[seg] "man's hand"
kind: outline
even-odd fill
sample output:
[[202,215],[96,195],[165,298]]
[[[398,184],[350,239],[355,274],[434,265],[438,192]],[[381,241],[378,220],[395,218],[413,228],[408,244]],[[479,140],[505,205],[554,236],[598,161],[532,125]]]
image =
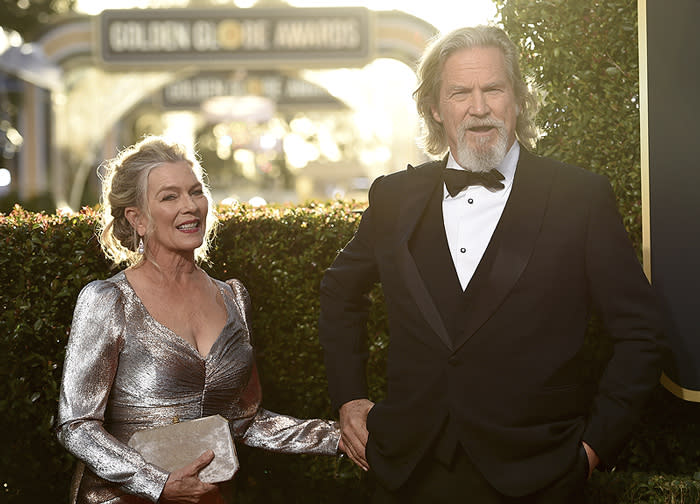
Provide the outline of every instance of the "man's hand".
[[374,403],[367,399],[357,399],[348,402],[342,405],[339,411],[341,431],[341,446],[352,461],[365,471],[369,470],[369,465],[366,459],[365,448],[368,438],[368,432],[366,426],[367,416]]
[[594,470],[600,462],[599,458],[591,446],[584,441],[582,441],[583,446],[586,452],[588,459],[588,463],[589,469],[588,478],[589,480]]
[[188,465],[180,469],[171,472],[166,483],[158,502],[163,503],[179,503],[188,504],[211,503],[223,503],[218,487],[215,485],[202,482],[198,476],[199,472],[213,460],[214,456],[214,452],[209,449],[198,458]]

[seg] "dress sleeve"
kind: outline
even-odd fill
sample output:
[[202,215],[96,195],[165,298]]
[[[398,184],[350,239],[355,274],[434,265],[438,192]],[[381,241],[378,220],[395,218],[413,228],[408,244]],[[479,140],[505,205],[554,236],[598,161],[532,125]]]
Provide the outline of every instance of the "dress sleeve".
[[[256,365],[253,360],[249,381],[241,395],[241,415],[230,421],[231,430],[235,438],[249,446],[282,453],[336,455],[340,438],[339,422],[321,419],[301,419],[271,412],[260,407],[262,393]],[[236,280],[230,280],[227,282],[231,287],[245,323],[250,334],[249,320],[251,309],[250,298],[243,284]]]
[[117,287],[107,281],[96,281],[87,285],[81,292],[77,301],[65,358],[59,403],[57,430],[59,442],[98,476],[119,486],[130,493],[156,502],[161,494],[169,473],[147,463],[140,454],[112,436],[103,427],[105,410],[118,366],[120,350],[123,342],[122,331],[125,325],[120,293]]
[[256,413],[239,439],[245,444],[249,446],[282,453],[336,455],[340,438],[339,424],[334,421],[319,419],[301,419],[268,411],[259,407]]

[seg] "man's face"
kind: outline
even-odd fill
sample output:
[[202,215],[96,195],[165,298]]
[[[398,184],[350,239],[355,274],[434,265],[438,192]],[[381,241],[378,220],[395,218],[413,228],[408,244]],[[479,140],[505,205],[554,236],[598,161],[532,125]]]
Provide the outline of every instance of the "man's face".
[[513,87],[507,75],[504,56],[500,49],[492,47],[479,47],[457,51],[448,57],[443,66],[438,101],[432,108],[433,118],[443,125],[451,152],[461,166],[474,171],[487,171],[497,167],[503,159],[515,140],[515,132],[517,117],[519,112]]

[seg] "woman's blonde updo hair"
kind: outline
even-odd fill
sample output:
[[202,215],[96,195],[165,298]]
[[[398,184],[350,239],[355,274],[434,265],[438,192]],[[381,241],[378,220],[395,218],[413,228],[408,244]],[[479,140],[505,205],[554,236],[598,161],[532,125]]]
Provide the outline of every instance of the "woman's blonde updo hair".
[[[178,143],[172,143],[158,136],[149,136],[136,144],[123,150],[114,158],[103,163],[100,168],[103,183],[101,200],[102,212],[100,242],[105,255],[116,264],[126,263],[129,267],[137,264],[148,257],[148,239],[152,231],[151,218],[146,198],[148,177],[151,170],[165,163],[184,162],[191,167],[196,178],[202,185],[209,207],[203,244],[195,252],[195,258],[199,261],[206,261],[215,230],[218,221],[213,206],[210,191],[204,181],[204,172],[194,154]],[[128,207],[136,207],[147,216],[149,222],[145,236],[140,237],[126,218],[125,212]],[[138,252],[140,238],[144,240],[144,255]]]

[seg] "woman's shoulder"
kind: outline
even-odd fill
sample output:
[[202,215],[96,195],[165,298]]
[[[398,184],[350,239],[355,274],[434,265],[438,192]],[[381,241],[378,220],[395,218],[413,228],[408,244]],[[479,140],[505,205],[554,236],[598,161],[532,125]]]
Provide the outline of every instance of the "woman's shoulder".
[[217,279],[213,279],[216,284],[221,288],[223,292],[232,297],[244,313],[249,313],[251,308],[251,303],[250,296],[245,286],[240,280],[234,278],[223,281]]
[[211,277],[212,281],[220,288],[231,293],[235,296],[248,296],[247,290],[242,282],[238,279],[234,278],[228,279],[224,281]]
[[122,271],[111,277],[106,279],[99,279],[91,281],[82,288],[79,295],[79,299],[85,298],[90,299],[102,299],[104,302],[111,298],[116,298],[121,296],[121,286],[120,284],[126,281],[126,277],[123,271]]
[[225,283],[231,290],[233,294],[238,300],[242,301],[247,309],[250,305],[250,296],[247,289],[242,282],[238,279],[233,278],[225,281]]
[[123,279],[123,273],[110,278],[94,280],[85,285],[80,292],[77,299],[73,316],[74,323],[82,321],[88,322],[92,324],[105,324],[110,320],[120,319],[123,317],[124,295],[120,283]]

